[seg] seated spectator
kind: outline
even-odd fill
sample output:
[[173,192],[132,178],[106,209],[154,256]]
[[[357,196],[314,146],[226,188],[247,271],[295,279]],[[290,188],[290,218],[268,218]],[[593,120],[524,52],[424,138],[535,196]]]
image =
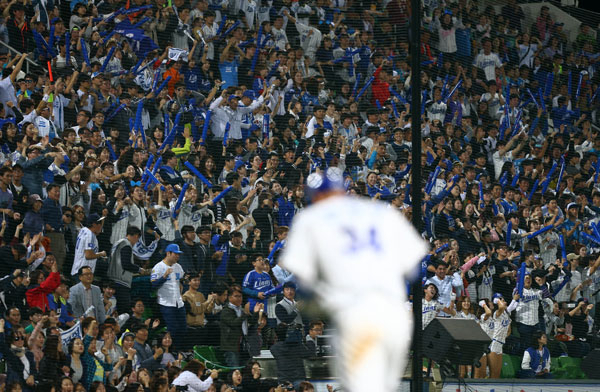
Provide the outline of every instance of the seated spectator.
[[533,336],[532,346],[526,349],[522,361],[520,374],[520,378],[543,378],[548,379],[553,377],[552,373],[550,373],[551,363],[550,353],[546,346],[547,340],[546,334],[538,331]]

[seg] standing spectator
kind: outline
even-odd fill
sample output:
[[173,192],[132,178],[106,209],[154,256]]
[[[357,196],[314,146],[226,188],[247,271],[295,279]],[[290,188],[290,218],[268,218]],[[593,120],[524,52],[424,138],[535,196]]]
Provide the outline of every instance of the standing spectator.
[[[425,285],[432,283],[437,287],[439,295],[438,300],[444,307],[449,307],[452,301],[451,297],[453,288],[460,289],[463,285],[462,279],[463,279],[464,272],[459,272],[457,271],[447,275],[453,269],[448,264],[442,261],[437,266],[435,270],[435,275],[426,281]],[[450,317],[445,312],[440,312],[440,316]]]
[[32,34],[31,28],[25,14],[26,9],[23,4],[14,2],[10,7],[10,12],[11,18],[7,20],[7,26],[9,38],[9,45],[23,55],[21,56],[26,57],[31,48]]
[[61,270],[66,256],[65,239],[63,229],[63,217],[62,208],[59,202],[60,194],[60,186],[54,183],[49,185],[46,189],[48,197],[44,200],[41,212],[45,225],[45,236],[51,240],[53,254],[54,254],[59,267]]
[[27,148],[25,151],[26,158],[21,156],[17,162],[23,169],[24,174],[22,179],[23,183],[32,194],[43,195],[43,176],[46,169],[52,164],[55,153],[46,151],[42,153],[42,149],[45,149],[47,145],[47,139],[44,139],[43,145],[35,145]]
[[[29,287],[26,293],[27,302],[30,307],[36,307],[45,312],[49,309],[48,295],[54,292],[61,282],[58,266],[56,261],[52,260],[51,265],[51,271],[47,278],[45,279],[39,284],[35,282]],[[39,274],[40,278],[44,278],[43,272],[39,271],[34,271]]]
[[275,308],[276,319],[278,324],[287,324],[285,325],[296,324],[303,325],[302,317],[295,301],[296,285],[294,282],[286,282],[283,286],[283,294],[284,298],[278,302]]
[[94,277],[92,269],[88,266],[84,266],[79,269],[78,272],[79,283],[71,287],[69,291],[69,297],[68,302],[71,307],[74,316],[78,318],[89,314],[94,315],[95,319],[102,323],[104,323],[106,316],[100,288],[97,286],[92,284]]
[[114,282],[115,297],[117,302],[117,313],[122,314],[128,312],[131,307],[130,293],[131,291],[131,285],[134,273],[144,273],[143,269],[137,266],[134,262],[133,246],[140,240],[141,232],[137,227],[129,226],[126,233],[126,238],[120,240],[113,246],[110,263],[108,271],[108,278]]
[[180,350],[187,347],[184,340],[187,327],[186,324],[186,313],[182,296],[180,282],[183,278],[184,274],[182,267],[177,263],[182,252],[177,244],[170,244],[165,249],[166,255],[164,259],[153,267],[151,277],[152,286],[157,289],[157,299],[163,319],[167,325],[167,330],[171,333],[176,348]]
[[199,290],[201,279],[201,274],[195,273],[190,276],[189,290],[182,295],[187,314],[187,329],[189,336],[193,336],[192,341],[197,342],[202,340],[203,336],[206,332],[205,326],[206,322],[205,318],[205,314],[210,314],[214,308],[216,296],[216,294],[210,294],[207,299]]
[[96,262],[99,257],[106,257],[106,251],[98,252],[98,243],[97,236],[102,230],[105,217],[101,217],[95,213],[91,213],[87,219],[87,227],[82,228],[79,232],[75,252],[75,257],[72,269],[71,270],[71,275],[74,275],[78,273],[82,267],[89,267],[94,273],[96,266]]
[[242,289],[239,285],[232,285],[228,291],[228,302],[221,312],[220,317],[221,328],[220,345],[225,357],[225,363],[229,366],[235,367],[245,362],[249,354],[244,351],[246,346],[244,340],[248,334],[249,324],[256,324],[260,315],[264,309],[264,304],[257,302],[251,314],[250,309],[245,309],[242,305],[243,298]]

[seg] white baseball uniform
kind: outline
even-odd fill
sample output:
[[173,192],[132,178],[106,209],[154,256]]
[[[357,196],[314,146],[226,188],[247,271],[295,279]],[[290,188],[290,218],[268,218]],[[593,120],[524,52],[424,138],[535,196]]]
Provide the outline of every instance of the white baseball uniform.
[[295,274],[299,280],[312,289],[320,296],[324,305],[334,315],[338,332],[338,369],[342,385],[350,392],[369,391],[396,391],[401,371],[404,367],[412,333],[412,316],[405,306],[406,296],[403,275],[418,268],[427,250],[427,245],[405,218],[397,211],[387,208],[385,204],[348,196],[332,196],[306,208],[294,220],[282,259],[282,266]]

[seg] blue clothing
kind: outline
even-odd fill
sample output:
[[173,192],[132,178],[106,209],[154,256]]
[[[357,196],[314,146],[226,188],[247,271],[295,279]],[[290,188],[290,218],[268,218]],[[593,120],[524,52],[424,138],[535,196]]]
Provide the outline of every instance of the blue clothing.
[[251,312],[256,304],[257,303],[263,303],[266,308],[267,299],[259,300],[257,297],[260,292],[265,292],[273,287],[271,279],[268,273],[264,272],[260,273],[254,270],[252,270],[246,274],[242,286],[244,294],[249,296],[248,300]]
[[466,28],[464,29],[457,29],[455,33],[455,37],[457,49],[456,55],[460,56],[469,57],[471,56],[471,28]]
[[201,79],[201,73],[202,75],[201,68],[197,65],[193,68],[186,67],[183,73],[185,85],[187,90],[193,91],[197,91],[202,90],[200,85]]
[[48,306],[50,310],[54,310],[59,317],[59,321],[61,324],[65,324],[75,319],[69,314],[72,314],[70,307],[67,301],[61,301],[61,299],[56,297],[53,293],[47,295],[48,302]]
[[[571,236],[565,239],[567,241],[575,240],[580,241],[580,236],[582,224],[580,226],[576,228]],[[559,229],[563,229],[563,228],[568,231],[569,231],[574,227],[576,222],[572,221],[568,219],[564,221],[564,222],[559,228]]]
[[224,61],[219,63],[219,68],[221,76],[221,81],[225,82],[221,89],[225,89],[229,87],[238,85],[238,71],[239,63],[237,59],[230,62]]
[[62,209],[61,204],[47,197],[43,202],[41,213],[44,223],[50,225],[54,231],[58,231],[62,228],[63,224],[62,219]]
[[30,233],[28,234],[34,235],[43,232],[44,228],[44,220],[40,212],[34,212],[32,209],[26,212],[23,223],[23,233],[25,234]]
[[277,217],[277,221],[279,226],[285,226],[289,227],[290,226],[295,213],[294,202],[286,200],[282,195],[277,199],[277,203],[279,207]]
[[43,191],[42,185],[44,177],[44,173],[48,167],[52,164],[53,158],[41,155],[33,159],[29,160],[24,157],[18,158],[20,159],[16,162],[23,167],[24,174],[22,180],[23,185],[29,190],[30,194],[37,194],[41,196]]
[[545,347],[543,347],[543,352],[541,357],[538,350],[532,347],[531,347],[526,350],[529,354],[531,359],[530,360],[530,367],[533,372],[537,372],[538,369],[541,365],[541,372],[547,366],[550,359],[550,355],[549,350]]
[[220,264],[216,267],[215,274],[222,277],[226,276],[229,253],[229,241],[221,241],[221,235],[215,235],[211,240],[211,244],[214,246],[215,252],[221,251],[223,254]]

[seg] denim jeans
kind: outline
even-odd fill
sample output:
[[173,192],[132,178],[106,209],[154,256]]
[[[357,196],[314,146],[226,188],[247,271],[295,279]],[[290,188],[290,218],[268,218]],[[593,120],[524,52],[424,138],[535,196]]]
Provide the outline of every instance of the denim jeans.
[[194,342],[185,342],[185,336],[187,328],[185,307],[179,307],[181,308],[160,305],[160,308],[163,319],[165,321],[168,332],[170,332],[173,342],[173,343],[177,350],[184,351],[186,350],[194,344]]

